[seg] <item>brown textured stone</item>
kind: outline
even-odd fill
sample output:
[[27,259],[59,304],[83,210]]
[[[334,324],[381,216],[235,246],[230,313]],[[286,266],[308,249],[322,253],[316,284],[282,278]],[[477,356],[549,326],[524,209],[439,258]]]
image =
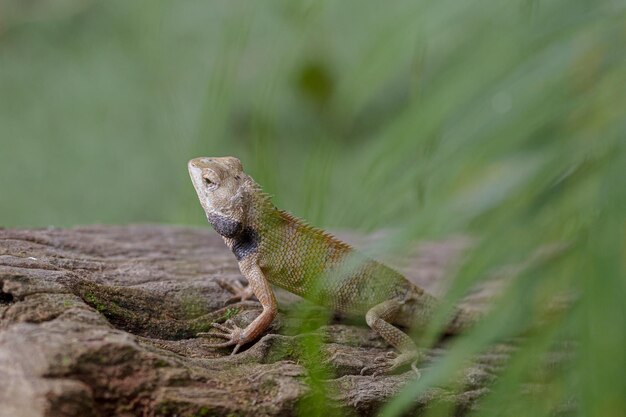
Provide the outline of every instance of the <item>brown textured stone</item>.
[[[412,373],[373,378],[358,375],[363,365],[389,348],[365,326],[336,321],[308,332],[298,332],[298,315],[285,314],[304,302],[286,292],[277,293],[282,312],[268,334],[240,354],[231,357],[228,350],[206,348],[211,340],[193,337],[196,332],[210,330],[210,322],[229,319],[246,325],[261,311],[255,300],[228,305],[230,294],[219,282],[240,279],[236,260],[217,235],[208,228],[145,226],[94,226],[69,229],[0,229],[0,416],[174,416],[233,415],[267,416],[296,414],[300,402],[310,396],[309,369],[301,362],[302,340],[315,333],[322,338],[321,352],[328,361],[327,395],[331,401],[351,414],[370,415],[412,378]],[[456,238],[446,242],[424,244],[405,265],[397,265],[412,281],[436,293],[441,290],[446,269],[467,245],[466,239]],[[441,389],[432,390],[416,401],[416,407],[425,407],[433,401],[453,401],[459,410],[467,410],[483,394],[508,351],[504,350],[496,355],[483,355],[464,372],[464,391],[457,393]],[[426,352],[427,359],[441,355],[445,346]],[[347,236],[349,241],[372,242],[377,238]],[[428,373],[428,359],[422,370]]]

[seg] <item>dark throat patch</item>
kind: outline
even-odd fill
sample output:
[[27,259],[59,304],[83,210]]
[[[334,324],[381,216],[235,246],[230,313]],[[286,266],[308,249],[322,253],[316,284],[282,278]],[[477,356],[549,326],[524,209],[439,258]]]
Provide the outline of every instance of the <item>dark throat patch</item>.
[[224,216],[219,215],[215,214],[208,214],[207,218],[209,222],[217,233],[227,238],[233,238],[237,235],[242,231],[242,223]]
[[256,252],[258,248],[258,234],[253,229],[249,227],[245,227],[241,233],[234,237],[234,243],[232,247],[232,250],[235,255],[237,260],[239,261],[247,256],[252,253]]

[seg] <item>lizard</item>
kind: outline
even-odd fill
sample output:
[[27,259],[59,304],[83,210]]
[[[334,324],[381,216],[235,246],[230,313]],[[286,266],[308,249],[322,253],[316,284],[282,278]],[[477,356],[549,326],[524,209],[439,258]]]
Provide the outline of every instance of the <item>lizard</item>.
[[[420,376],[416,365],[420,355],[415,342],[400,328],[423,327],[427,325],[439,303],[438,299],[412,283],[396,270],[357,251],[350,245],[292,215],[274,206],[269,195],[244,171],[240,160],[234,157],[198,157],[187,162],[191,180],[208,221],[234,254],[242,274],[248,280],[248,286],[239,285],[231,289],[239,300],[244,300],[256,296],[262,306],[262,312],[244,329],[232,323],[211,323],[215,331],[197,333],[201,337],[219,337],[226,341],[209,344],[210,348],[233,347],[232,355],[236,354],[243,345],[257,340],[271,324],[277,313],[277,302],[270,283],[341,314],[364,317],[369,327],[397,350],[381,355],[375,359],[374,364],[363,368],[360,374],[380,375],[408,365]],[[474,323],[477,317],[457,307],[452,314],[444,333],[449,334],[459,333]]]

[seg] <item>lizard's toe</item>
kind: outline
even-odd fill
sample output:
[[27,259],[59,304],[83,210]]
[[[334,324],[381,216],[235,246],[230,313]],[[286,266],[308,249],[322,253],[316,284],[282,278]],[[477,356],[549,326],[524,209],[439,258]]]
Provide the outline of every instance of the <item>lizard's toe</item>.
[[382,364],[376,364],[378,365],[367,366],[363,367],[360,372],[360,375],[366,375],[370,372],[373,371],[372,374],[372,376],[374,376],[378,373],[376,371],[380,368],[384,367],[384,365]]
[[374,377],[384,374],[390,373],[406,365],[410,365],[413,371],[417,374],[418,378],[420,377],[420,373],[416,366],[418,358],[417,352],[406,352],[398,355],[396,352],[388,352],[382,355],[381,355],[374,359],[374,364],[372,365],[363,367],[360,373],[361,375],[365,375],[370,372],[373,377]]
[[235,302],[248,300],[254,296],[254,294],[252,290],[249,286],[245,286],[237,280],[233,281],[220,280],[219,283],[221,286],[233,294],[226,302],[227,304]]
[[415,372],[416,376],[416,379],[420,379],[421,377],[421,373],[417,367],[417,359],[411,363],[411,369]]
[[218,323],[212,323],[211,326],[222,331],[225,334],[229,335],[233,332],[232,324],[230,328],[228,326]]
[[386,363],[398,357],[398,353],[394,351],[390,351],[376,357],[374,360],[375,363]]
[[210,348],[220,348],[224,347],[235,346],[231,354],[235,354],[246,341],[243,334],[244,329],[241,328],[235,324],[227,322],[226,324],[216,323],[211,323],[212,327],[220,331],[214,332],[203,332],[197,333],[197,336],[204,337],[216,337],[226,339],[228,339],[224,342],[205,345]]

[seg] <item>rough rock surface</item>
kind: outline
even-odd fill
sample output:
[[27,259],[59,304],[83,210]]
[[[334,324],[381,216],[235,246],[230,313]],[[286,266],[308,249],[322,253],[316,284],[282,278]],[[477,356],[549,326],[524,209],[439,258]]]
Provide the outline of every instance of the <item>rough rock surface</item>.
[[[0,229],[0,416],[132,416],[295,415],[312,395],[311,374],[323,372],[328,399],[348,414],[370,415],[414,376],[411,372],[383,377],[359,376],[360,369],[389,347],[363,324],[331,318],[330,324],[315,325],[315,309],[293,295],[277,291],[281,312],[271,330],[258,342],[236,356],[229,356],[228,349],[211,349],[206,346],[215,340],[194,337],[197,332],[210,330],[210,322],[230,319],[243,326],[261,311],[256,300],[229,304],[225,282],[241,279],[234,257],[210,228],[196,229],[178,227],[141,225],[120,227],[98,226],[63,229]],[[476,358],[463,373],[460,393],[437,388],[416,399],[416,407],[426,407],[435,401],[447,401],[463,415],[486,390],[511,349],[508,345]],[[396,266],[412,280],[436,294],[441,292],[446,272],[469,242],[459,237],[444,242],[422,244],[406,262]],[[307,362],[307,346],[317,343],[329,367],[320,372],[319,355]],[[429,361],[445,352],[445,343],[427,352],[421,372],[428,373]],[[376,236],[365,237],[341,236],[361,247],[377,240]],[[465,302],[479,307],[489,292],[488,288]]]

